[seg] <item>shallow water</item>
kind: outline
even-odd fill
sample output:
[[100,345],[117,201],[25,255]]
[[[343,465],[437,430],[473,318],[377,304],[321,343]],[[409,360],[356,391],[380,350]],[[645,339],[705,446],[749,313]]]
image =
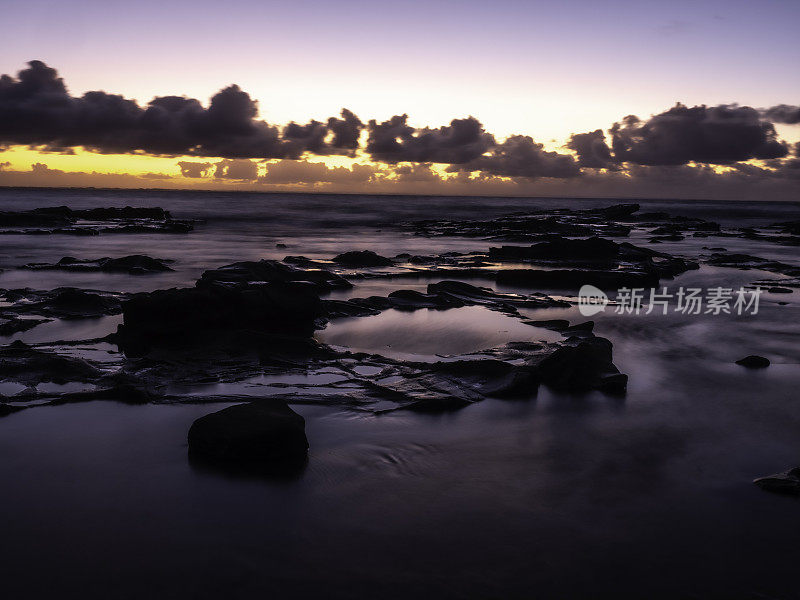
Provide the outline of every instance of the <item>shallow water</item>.
[[[294,405],[306,418],[311,448],[307,468],[292,481],[224,477],[192,466],[186,458],[186,433],[193,419],[223,406],[204,404],[128,406],[104,402],[38,407],[0,419],[0,581],[8,597],[92,598],[247,598],[270,593],[278,597],[619,598],[796,598],[800,511],[796,500],[764,493],[751,484],[752,478],[800,464],[800,291],[792,294],[763,294],[758,315],[620,315],[609,309],[594,317],[596,333],[614,342],[614,363],[630,377],[627,397],[555,394],[543,386],[534,401],[487,400],[439,417],[400,412],[378,416],[341,407]],[[440,216],[480,218],[543,206],[606,207],[610,200],[468,199],[1,190],[0,210],[66,204],[73,206],[164,206],[180,218],[206,218],[190,235],[0,236],[0,287],[49,288],[66,285],[126,292],[192,284],[203,270],[235,261],[297,254],[323,259],[351,249],[371,249],[384,255],[483,250],[495,243],[474,239],[414,237],[380,223]],[[477,306],[445,311],[386,311],[379,316],[335,321],[316,334],[324,342],[416,360],[478,350],[509,341],[560,339],[560,335]],[[647,201],[642,209],[703,217],[734,225],[753,225],[800,218],[798,204]],[[12,268],[28,262],[52,262],[66,255],[89,258],[140,253],[175,260],[175,272],[149,276],[21,271]],[[325,368],[304,374],[263,374],[241,382],[169,390],[175,394],[286,395],[314,386],[340,394],[344,372]],[[735,238],[689,238],[652,247],[693,257],[709,253],[705,245],[800,264],[798,249]],[[49,323],[7,339],[41,342],[97,337],[114,330],[120,317]],[[661,285],[738,287],[775,274],[705,266]],[[363,279],[335,298],[381,295],[400,288],[421,290],[441,277],[392,280]],[[572,308],[519,309],[527,318],[587,320]],[[732,363],[746,354],[766,355],[774,364],[755,372]],[[93,349],[63,348],[64,352],[105,354],[113,362],[115,347],[105,344]],[[379,377],[378,366],[351,364],[360,376]]]

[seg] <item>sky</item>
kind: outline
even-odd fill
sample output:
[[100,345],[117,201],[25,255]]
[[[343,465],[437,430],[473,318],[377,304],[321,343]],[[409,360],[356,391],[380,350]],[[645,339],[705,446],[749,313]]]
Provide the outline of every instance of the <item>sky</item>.
[[[641,167],[660,168],[641,189],[656,186],[654,176],[669,180],[663,168],[669,166],[678,180],[687,181],[680,167],[689,166],[720,177],[741,164],[784,173],[800,137],[800,126],[781,119],[767,121],[788,150],[784,157],[756,151],[735,161],[699,163],[695,160],[666,165],[616,158],[610,168],[581,166],[577,175],[517,167],[470,170],[462,164],[489,164],[478,156],[456,164],[425,155],[411,160],[376,160],[375,153],[365,152],[371,118],[379,124],[401,114],[417,136],[423,128],[447,127],[453,119],[475,118],[499,145],[510,136],[528,136],[546,152],[557,152],[581,160],[569,146],[571,135],[602,129],[611,145],[609,129],[628,115],[637,115],[644,122],[680,103],[690,107],[734,104],[759,110],[800,103],[799,3],[795,1],[616,1],[528,2],[516,0],[478,1],[333,2],[207,1],[0,1],[4,35],[0,39],[0,72],[13,78],[34,59],[57,71],[72,98],[93,90],[122,95],[144,107],[156,96],[187,96],[207,106],[212,95],[235,83],[257,103],[258,119],[280,128],[290,122],[326,121],[346,107],[364,123],[361,147],[353,152],[307,152],[290,160],[353,171],[354,165],[369,166],[377,175],[363,182],[353,175],[348,183],[316,181],[281,183],[223,177],[226,166],[207,169],[202,177],[184,177],[179,162],[257,161],[259,179],[268,173],[271,160],[287,160],[285,156],[207,156],[208,161],[133,148],[121,153],[75,145],[72,154],[41,152],[42,144],[21,144],[3,123],[19,114],[0,108],[1,184],[52,183],[54,174],[24,175],[35,163],[90,179],[89,175],[160,175],[163,186],[235,185],[253,188],[342,186],[344,192],[397,187],[403,175],[410,191],[443,193],[442,178],[458,193],[492,193],[495,188],[515,194],[536,194],[538,189],[581,190],[605,174],[603,182],[615,190],[630,179],[643,178]],[[782,175],[784,195],[790,198],[798,180]],[[725,193],[707,188],[697,188],[697,197]],[[524,152],[513,160],[538,160],[536,153]],[[709,157],[708,153],[686,153],[689,159]]]

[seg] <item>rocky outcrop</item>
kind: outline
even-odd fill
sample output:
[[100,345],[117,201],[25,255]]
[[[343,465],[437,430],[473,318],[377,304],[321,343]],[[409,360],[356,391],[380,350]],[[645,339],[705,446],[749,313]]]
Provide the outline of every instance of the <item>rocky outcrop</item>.
[[394,264],[392,260],[377,254],[369,250],[351,251],[340,254],[332,258],[333,262],[348,268],[362,268],[391,266]]
[[[121,302],[129,296],[128,294],[90,290],[68,287],[61,287],[46,291],[33,290],[28,288],[7,290],[2,292],[3,299],[11,305],[0,308],[0,317],[13,320],[20,316],[40,317],[70,319],[85,318],[94,318],[106,315],[118,314],[121,310]],[[25,324],[16,323],[21,326]]]
[[541,381],[555,390],[571,392],[582,392],[595,389],[611,393],[624,393],[627,385],[627,376],[620,373],[612,361],[612,343],[604,338],[591,336],[568,339],[565,344],[546,355],[535,364]]
[[103,374],[98,368],[84,360],[71,357],[62,356],[49,352],[38,350],[20,341],[16,341],[8,345],[0,347],[0,381],[11,381],[30,386],[45,382],[61,384],[72,382],[93,382],[99,379]]
[[72,209],[65,206],[40,208],[24,211],[0,211],[0,227],[9,229],[0,230],[0,233],[96,235],[103,233],[187,233],[194,228],[190,221],[173,219],[170,213],[159,207],[120,207],[81,209]]
[[167,265],[167,260],[154,258],[144,255],[130,255],[118,258],[80,259],[67,256],[54,263],[32,263],[26,264],[22,268],[32,270],[94,271],[113,273],[127,273],[133,275],[138,275],[170,271],[174,270]]

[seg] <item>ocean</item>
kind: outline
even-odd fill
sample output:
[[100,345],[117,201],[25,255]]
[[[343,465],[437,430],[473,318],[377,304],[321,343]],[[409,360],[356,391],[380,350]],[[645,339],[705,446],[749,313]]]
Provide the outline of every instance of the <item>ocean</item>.
[[[364,410],[342,401],[331,370],[173,388],[185,401],[134,406],[103,401],[35,407],[0,419],[0,579],[9,599],[55,594],[67,598],[249,598],[270,593],[278,597],[475,598],[795,598],[800,524],[797,499],[762,492],[752,479],[800,465],[800,290],[761,294],[758,314],[620,314],[611,309],[593,317],[596,333],[613,342],[615,364],[630,377],[625,397],[557,392],[543,387],[529,400],[486,399],[455,412],[432,414]],[[478,252],[500,243],[479,237],[423,236],[400,223],[424,219],[484,219],[533,210],[600,208],[633,200],[421,197],[150,191],[2,189],[0,212],[63,205],[73,208],[159,206],[196,225],[190,234],[0,235],[0,289],[65,287],[124,292],[191,286],[204,271],[238,261],[303,256],[320,261],[349,250],[372,250],[383,256]],[[297,478],[278,481],[210,472],[187,461],[186,432],[194,419],[229,404],[215,400],[226,396],[283,396],[305,418],[310,447],[307,467]],[[479,306],[449,310],[387,311],[375,316],[334,320],[314,335],[322,344],[421,362],[550,334]],[[800,267],[799,247],[744,237],[693,237],[651,245],[648,232],[636,230],[618,239],[701,262],[700,267],[661,283],[671,288],[743,288],[757,281],[790,279],[771,271],[707,265],[712,247]],[[641,210],[715,221],[725,228],[759,227],[800,219],[800,203],[640,200]],[[132,254],[168,259],[173,270],[149,275],[19,269],[21,265]],[[117,330],[120,315],[95,319],[57,320],[2,338],[1,342],[50,343],[98,338]],[[421,290],[444,275],[421,272],[416,279],[354,279],[354,289],[331,293],[337,299],[387,294],[399,288]],[[574,306],[525,309],[528,318],[586,321]],[[733,362],[750,354],[767,356],[772,364],[764,370],[746,370]],[[86,356],[120,357],[115,348],[86,346]],[[330,401],[292,403],[313,388]],[[469,282],[516,294],[526,290],[473,279]],[[561,290],[542,289],[544,293],[570,298]]]

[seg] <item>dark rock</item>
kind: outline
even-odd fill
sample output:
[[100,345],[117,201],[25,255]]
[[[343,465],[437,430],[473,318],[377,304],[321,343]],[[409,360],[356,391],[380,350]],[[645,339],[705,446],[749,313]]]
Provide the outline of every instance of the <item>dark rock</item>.
[[317,326],[316,320],[323,315],[323,308],[315,288],[306,282],[276,282],[256,285],[242,285],[230,288],[223,285],[207,285],[195,288],[177,288],[136,295],[123,304],[123,322],[118,331],[118,337],[122,346],[131,351],[151,345],[169,345],[190,343],[198,338],[221,332],[252,331],[261,333],[295,335],[303,337],[310,336]]
[[67,357],[35,349],[20,341],[16,341],[11,344],[0,348],[0,379],[17,382],[31,387],[44,382],[50,382],[61,384],[72,382],[92,382],[98,379],[103,373],[97,367],[82,359]]
[[550,288],[576,290],[586,284],[595,286],[601,289],[614,290],[624,287],[635,288],[648,288],[657,286],[659,279],[658,274],[653,272],[624,271],[618,270],[609,271],[587,270],[568,270],[505,269],[497,271],[496,282],[501,285],[515,285],[530,288]]
[[197,419],[188,431],[189,452],[193,457],[223,462],[244,463],[279,463],[304,461],[309,447],[305,432],[305,420],[283,401],[270,399],[261,402],[235,405]]
[[800,467],[796,467],[788,471],[755,479],[753,483],[763,490],[771,492],[796,496],[800,495]]
[[107,257],[96,259],[77,259],[73,257],[64,257],[55,263],[32,263],[26,264],[22,268],[34,270],[96,271],[107,272],[121,272],[135,275],[169,271],[172,271],[166,260],[153,258],[143,255],[131,255],[118,258],[111,258]]
[[569,321],[561,319],[553,319],[549,320],[528,320],[524,321],[525,324],[557,331],[561,331],[567,329],[569,326]]
[[536,364],[541,381],[555,390],[577,392],[599,389],[606,391],[624,392],[627,384],[627,376],[621,374],[612,361],[612,343],[604,338],[592,337],[587,339],[572,338],[564,345],[547,355]]
[[2,233],[94,235],[101,233],[137,233],[142,232],[165,233],[187,233],[194,228],[189,221],[174,220],[169,212],[157,207],[139,207],[75,209],[62,206],[56,207],[38,208],[26,211],[0,211],[0,227],[25,228],[35,229],[18,229],[2,231]]
[[490,248],[489,257],[493,259],[533,259],[566,260],[578,259],[589,260],[602,260],[617,257],[620,252],[620,245],[612,241],[597,237],[593,237],[586,239],[575,239],[561,238],[554,241],[544,242],[527,247],[511,246],[504,246],[500,248]]
[[351,288],[352,284],[342,277],[329,271],[318,269],[302,269],[274,260],[261,260],[239,262],[204,272],[195,285],[199,288],[204,288],[224,286],[229,288],[244,287],[259,283],[303,283],[311,287],[318,292]]
[[[32,290],[27,288],[23,289],[7,290],[4,295],[5,300],[14,304],[0,309],[0,314],[3,318],[15,320],[18,315],[30,315],[37,318],[44,317],[50,317],[67,319],[88,318],[95,318],[107,315],[117,314],[121,312],[121,301],[128,297],[128,294],[89,290],[67,287],[60,287],[52,290],[42,291]],[[24,326],[27,320],[21,320],[20,326]]]
[[41,319],[31,318],[25,319],[17,318],[13,316],[4,320],[0,325],[0,335],[8,336],[29,330],[39,325],[50,321],[50,319]]
[[756,355],[750,355],[736,361],[736,364],[752,369],[765,368],[769,366],[770,362],[767,358]]
[[340,254],[332,259],[336,263],[346,267],[351,267],[355,268],[364,267],[374,267],[391,266],[394,264],[391,259],[381,256],[370,250],[364,250],[362,251],[351,251]]
[[9,415],[20,411],[25,409],[21,406],[15,406],[0,402],[0,418],[5,417]]

